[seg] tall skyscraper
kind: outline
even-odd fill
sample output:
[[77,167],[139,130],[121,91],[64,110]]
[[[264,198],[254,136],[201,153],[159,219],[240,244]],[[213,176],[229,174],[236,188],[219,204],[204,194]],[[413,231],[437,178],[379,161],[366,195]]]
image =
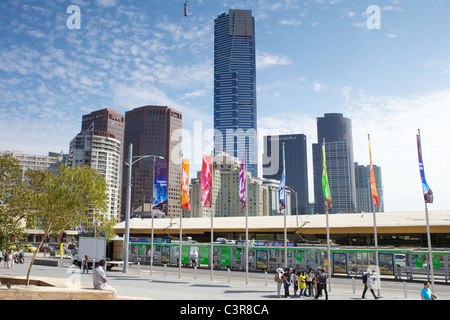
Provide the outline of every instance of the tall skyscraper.
[[225,151],[232,156],[242,159],[245,151],[247,151],[247,158],[248,170],[252,173],[253,177],[257,177],[258,158],[257,137],[257,112],[256,89],[256,64],[255,41],[255,23],[251,10],[229,10],[228,14],[222,13],[215,21],[214,76],[214,108],[215,154]]
[[108,208],[106,213],[110,219],[120,220],[121,195],[122,173],[122,152],[124,129],[125,121],[124,116],[113,110],[109,109],[102,109],[82,116],[81,132],[71,141],[68,164],[70,166],[75,166],[86,165],[96,169],[105,179],[107,184],[108,200]]
[[[308,181],[307,158],[307,143],[306,136],[302,134],[289,134],[291,135],[269,136],[264,137],[263,172],[264,179],[271,179],[280,180],[283,168],[282,163],[282,158],[283,142],[285,146],[286,186],[295,191],[291,198],[291,215],[296,215],[297,211],[296,202],[298,205],[298,214],[309,214]],[[295,197],[297,194],[297,200]]]
[[[370,174],[370,166],[359,165],[358,163],[355,163],[355,178],[356,184],[357,204],[359,212],[373,212],[374,208],[373,198],[371,193]],[[381,167],[374,165],[373,166],[375,177],[379,202],[379,206],[376,208],[376,212],[384,212],[384,200],[382,178]]]
[[350,213],[357,212],[357,208],[355,178],[355,174],[353,156],[353,144],[351,120],[342,116],[344,115],[332,113],[317,119],[318,143],[313,145],[313,160],[315,204],[316,213],[325,213],[325,207],[322,186],[322,176],[323,164],[322,147],[323,139],[325,139],[325,146],[327,170],[331,193],[333,206],[328,213]]
[[[180,203],[181,167],[182,154],[181,145],[182,114],[174,109],[166,106],[145,106],[126,112],[125,121],[124,159],[128,159],[129,147],[129,143],[133,144],[133,157],[152,155],[163,157],[167,164],[168,192],[168,208],[165,216],[177,217],[181,214]],[[141,160],[133,164],[132,177],[131,210],[132,211],[144,203],[152,203],[153,197],[153,170],[154,162],[153,158],[149,157]],[[122,190],[122,217],[125,213],[126,195],[126,183],[123,183]],[[127,181],[128,170],[123,170],[123,181]]]

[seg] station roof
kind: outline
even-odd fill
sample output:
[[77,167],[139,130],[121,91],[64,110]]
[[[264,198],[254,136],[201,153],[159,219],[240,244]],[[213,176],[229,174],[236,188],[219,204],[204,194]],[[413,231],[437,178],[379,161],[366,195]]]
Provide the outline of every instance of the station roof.
[[[426,233],[426,216],[425,211],[419,212],[388,212],[376,214],[377,234],[409,234]],[[329,226],[330,234],[372,234],[374,230],[373,213],[354,213],[350,214],[329,214]],[[326,215],[300,215],[298,216],[286,216],[286,228],[288,233],[309,234],[326,234]],[[284,216],[250,217],[248,219],[248,232],[269,233],[284,233]],[[245,232],[246,226],[245,217],[214,217],[213,222],[214,232]],[[211,232],[211,217],[206,218],[182,218],[183,234],[202,234]],[[450,233],[450,211],[429,211],[430,229],[432,233]],[[154,218],[154,234],[164,233],[173,234],[179,234],[180,228],[180,218]],[[151,234],[152,228],[152,219],[132,218],[129,223],[130,227],[130,234]],[[124,234],[125,222],[120,222],[114,228],[117,234]]]

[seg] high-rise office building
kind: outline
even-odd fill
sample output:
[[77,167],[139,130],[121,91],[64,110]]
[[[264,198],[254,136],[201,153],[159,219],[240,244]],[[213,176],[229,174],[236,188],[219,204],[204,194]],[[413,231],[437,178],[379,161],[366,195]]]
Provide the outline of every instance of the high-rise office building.
[[[139,157],[151,155],[163,157],[167,165],[168,193],[168,203],[166,216],[175,217],[181,215],[180,202],[181,168],[182,153],[181,146],[182,113],[172,108],[165,106],[145,106],[126,112],[125,119],[124,159],[128,159],[129,148],[129,144],[133,143],[133,157]],[[153,176],[154,158],[148,157],[134,163],[132,169],[131,211],[133,211],[144,203],[152,203],[153,197]],[[125,213],[126,195],[126,185],[128,170],[123,170],[122,200],[122,217]]]
[[325,147],[327,171],[330,187],[333,206],[328,213],[350,213],[357,212],[357,208],[353,148],[352,128],[350,119],[344,118],[342,114],[337,114],[333,113],[317,119],[318,144],[313,144],[313,167],[315,202],[315,207],[316,213],[326,213],[322,187],[322,180],[323,162],[322,149],[323,139],[325,139]]
[[[358,163],[355,163],[355,176],[356,186],[357,204],[359,212],[374,212],[374,205],[371,191],[370,174],[370,166],[359,165]],[[377,193],[380,206],[376,207],[376,212],[384,212],[384,198],[382,180],[381,166],[373,165],[374,172],[377,189]]]
[[[122,177],[123,149],[125,125],[125,117],[114,110],[105,107],[105,109],[97,110],[82,116],[82,121],[80,134],[71,142],[71,148],[74,147],[78,153],[86,153],[83,157],[79,156],[74,158],[73,151],[70,160],[72,165],[77,165],[81,164],[84,156],[85,164],[98,169],[100,173],[106,176],[109,192],[108,190],[112,205],[110,205],[110,217],[120,221]],[[91,147],[91,136],[95,138]],[[117,160],[117,146],[119,149],[118,154],[119,158]],[[91,134],[86,134],[89,129]],[[112,140],[117,140],[118,142]]]
[[285,162],[286,186],[294,191],[291,200],[291,215],[302,214],[309,214],[308,181],[307,158],[307,140],[305,135],[301,134],[288,134],[290,135],[268,136],[264,137],[263,172],[263,178],[270,179],[281,180],[283,168],[283,143],[285,148]]
[[73,139],[70,144],[69,158],[68,165],[73,167],[80,166],[88,166],[97,170],[99,174],[104,177],[107,185],[108,202],[107,207],[107,211],[103,213],[110,219],[113,219],[118,222],[120,218],[120,200],[121,191],[120,187],[122,162],[121,160],[122,150],[122,143],[112,134],[100,131],[95,131],[84,130]]
[[215,32],[214,37],[215,41],[214,54],[214,107],[215,153],[225,151],[232,156],[242,159],[245,151],[247,151],[247,158],[248,170],[252,173],[253,177],[257,177],[258,158],[257,137],[257,111],[256,88],[256,62],[255,39],[255,21],[250,10],[229,10],[229,14],[223,13],[215,20]]

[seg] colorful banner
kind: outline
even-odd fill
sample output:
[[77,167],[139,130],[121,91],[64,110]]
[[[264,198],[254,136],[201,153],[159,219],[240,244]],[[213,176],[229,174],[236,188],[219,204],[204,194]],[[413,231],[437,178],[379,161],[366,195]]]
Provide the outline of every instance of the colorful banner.
[[281,210],[285,209],[286,205],[286,199],[285,195],[286,195],[285,191],[286,187],[286,180],[285,163],[285,159],[284,144],[283,147],[283,169],[281,178],[280,182],[279,191],[279,208],[281,213]]
[[245,152],[240,166],[239,185],[239,197],[241,208],[245,208],[246,206],[246,178],[247,180],[246,173],[246,154]]
[[181,183],[181,199],[180,206],[181,204],[181,209],[185,209],[190,210],[190,205],[189,184],[189,175],[190,161],[188,160],[183,160],[182,162]]
[[425,175],[423,162],[422,155],[421,141],[420,134],[420,130],[417,136],[418,153],[419,163],[420,174],[422,183],[424,198],[425,203],[433,203],[433,193],[426,180]]
[[206,156],[205,154],[203,157],[201,177],[201,197],[199,207],[212,207],[212,155]]
[[379,205],[379,200],[377,192],[376,181],[373,167],[371,151],[370,140],[370,134],[369,136],[369,146],[370,166],[370,175],[371,191],[373,200],[376,207],[380,206]]
[[167,163],[164,161],[156,161],[154,164],[154,172],[153,205],[153,213],[156,215],[166,215],[168,212],[168,186],[167,167]]
[[323,193],[325,201],[325,205],[327,210],[331,208],[332,208],[332,201],[330,188],[328,178],[326,164],[325,144],[325,140],[322,146],[323,156],[323,168],[322,181]]

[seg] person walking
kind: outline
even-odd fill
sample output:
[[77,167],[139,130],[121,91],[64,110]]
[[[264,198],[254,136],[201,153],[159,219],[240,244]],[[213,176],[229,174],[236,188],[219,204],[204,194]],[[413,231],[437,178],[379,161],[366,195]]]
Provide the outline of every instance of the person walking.
[[314,274],[313,269],[309,268],[308,272],[306,276],[306,284],[307,290],[305,294],[305,296],[311,297],[314,294],[312,294],[314,278]]
[[299,291],[299,297],[306,296],[306,294],[307,282],[306,284],[307,275],[305,271],[303,271],[298,275]]
[[376,300],[377,299],[380,298],[376,296],[374,289],[374,281],[369,272],[367,272],[363,275],[363,279],[362,280],[364,284],[364,289],[362,295],[362,299],[365,299],[365,295],[368,289],[370,290],[370,291]]
[[86,254],[84,258],[82,261],[82,272],[83,274],[86,270],[86,273],[88,273],[88,257]]
[[424,286],[421,291],[421,299],[424,300],[434,300],[437,298],[435,294],[433,294],[430,288],[430,283],[429,281],[425,281],[424,284]]
[[279,299],[281,296],[281,288],[283,284],[283,272],[284,272],[282,268],[279,268],[276,270],[275,281],[277,284],[277,292]]
[[286,268],[286,269],[283,275],[283,281],[285,293],[285,298],[288,298],[289,296],[290,278],[290,270]]
[[299,281],[297,273],[297,272],[296,268],[295,271],[294,269],[290,275],[291,276],[290,279],[291,285],[293,286],[294,292],[294,296],[296,296],[299,286]]
[[316,276],[317,286],[317,290],[315,298],[317,301],[323,290],[325,293],[325,300],[328,300],[327,283],[327,276],[322,268],[319,268],[319,272],[317,278]]
[[93,285],[95,289],[99,290],[103,290],[112,291],[114,294],[114,300],[117,292],[114,288],[107,284],[108,280],[105,273],[106,260],[105,259],[101,259],[98,264],[93,273]]

